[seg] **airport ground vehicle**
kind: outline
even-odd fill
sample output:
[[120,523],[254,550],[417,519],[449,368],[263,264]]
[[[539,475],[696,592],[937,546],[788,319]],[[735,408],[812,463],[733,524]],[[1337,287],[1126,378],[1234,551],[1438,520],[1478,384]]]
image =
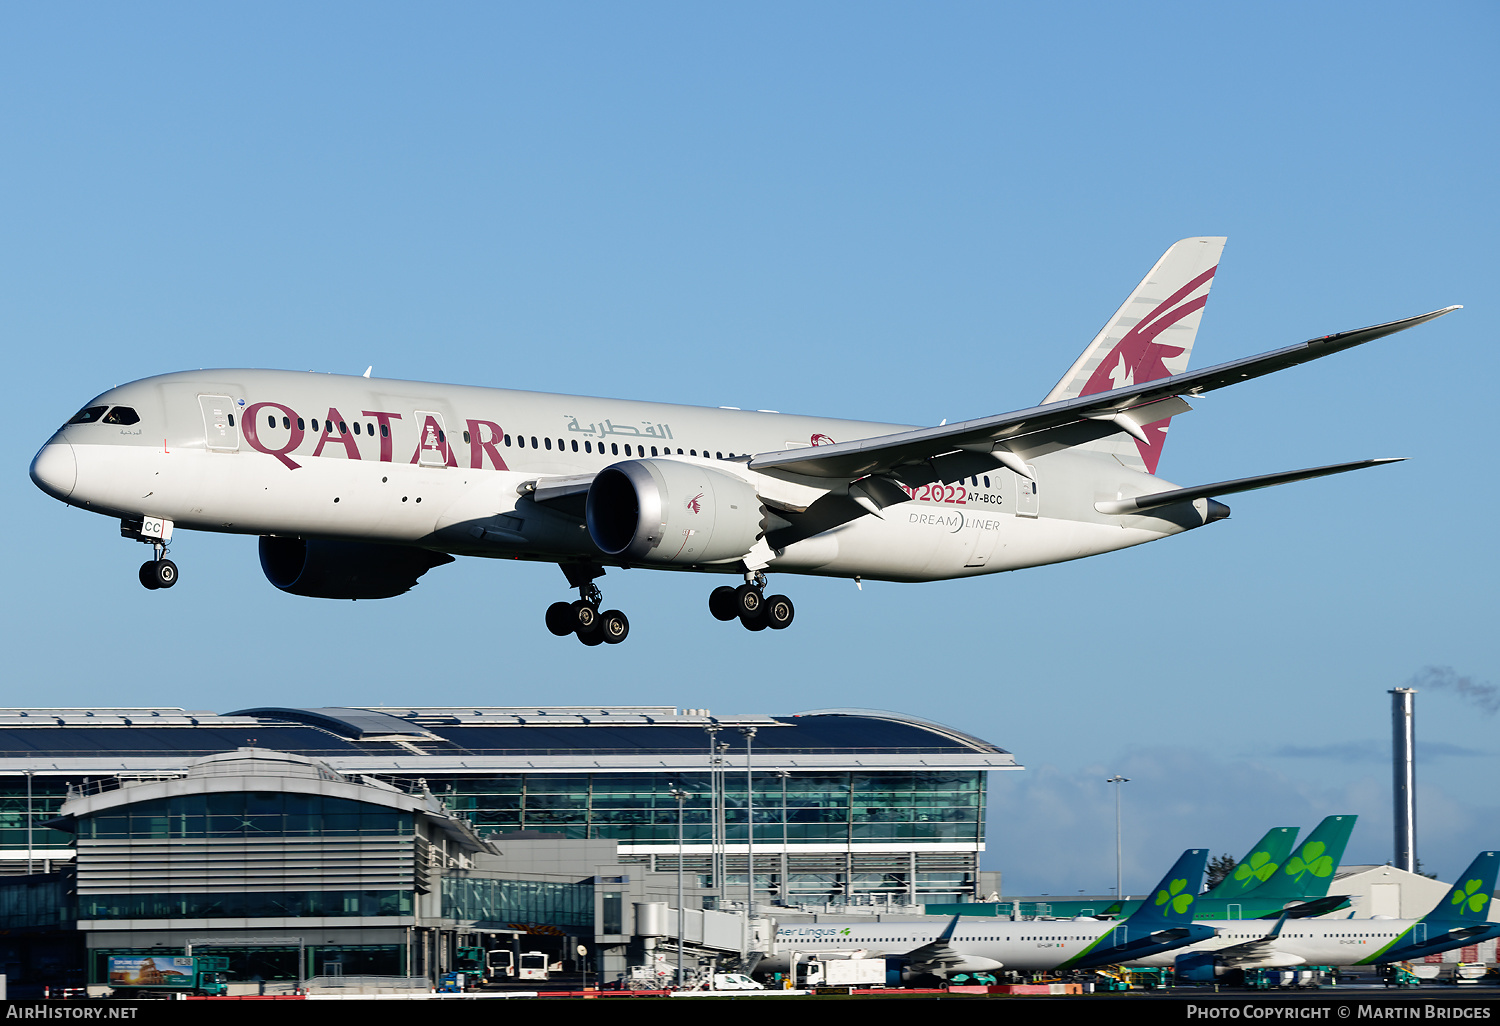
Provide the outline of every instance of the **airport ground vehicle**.
[[799,989],[810,989],[822,987],[873,988],[885,987],[887,980],[887,966],[885,958],[872,958],[850,957],[842,958],[826,957],[798,959],[794,962],[795,968],[795,987]]
[[108,956],[108,982],[114,997],[121,998],[157,997],[168,998],[178,994],[189,994],[197,996],[221,996],[227,993],[228,958],[212,956]]

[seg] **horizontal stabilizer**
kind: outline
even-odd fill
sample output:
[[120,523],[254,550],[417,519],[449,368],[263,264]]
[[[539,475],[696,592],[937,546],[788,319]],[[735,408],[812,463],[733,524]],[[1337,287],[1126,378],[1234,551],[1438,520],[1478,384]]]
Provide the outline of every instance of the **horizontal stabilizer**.
[[1292,905],[1278,911],[1255,917],[1264,920],[1286,918],[1301,919],[1324,915],[1350,906],[1350,895],[1328,895],[1323,897]]
[[1124,515],[1196,499],[1242,492],[1351,471],[1388,463],[1400,462],[1405,458],[1380,458],[1292,471],[1282,472],[1154,493],[1124,499],[1095,502],[1095,509],[1104,514]]

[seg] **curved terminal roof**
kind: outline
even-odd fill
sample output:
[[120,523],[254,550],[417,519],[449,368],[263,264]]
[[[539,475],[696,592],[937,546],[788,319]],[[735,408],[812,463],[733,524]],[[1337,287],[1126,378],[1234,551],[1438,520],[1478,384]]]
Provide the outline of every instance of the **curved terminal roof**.
[[758,715],[712,716],[701,710],[683,712],[671,707],[256,707],[223,714],[167,709],[0,709],[0,759],[13,772],[26,769],[45,774],[184,769],[191,759],[246,746],[321,759],[339,771],[369,773],[465,773],[689,770],[706,768],[711,735],[727,745],[730,764],[743,765],[747,728],[754,727],[753,762],[760,769],[1020,769],[1011,753],[969,734],[907,715],[867,710],[822,710],[780,717]]

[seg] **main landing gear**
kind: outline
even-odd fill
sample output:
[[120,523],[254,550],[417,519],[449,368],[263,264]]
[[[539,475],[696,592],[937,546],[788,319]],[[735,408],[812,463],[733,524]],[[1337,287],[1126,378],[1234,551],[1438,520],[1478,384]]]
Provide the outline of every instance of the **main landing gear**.
[[601,613],[602,594],[592,579],[603,575],[604,569],[592,566],[572,567],[564,565],[562,568],[571,586],[579,589],[580,599],[571,603],[555,602],[546,610],[546,624],[550,632],[557,636],[576,635],[581,643],[590,647],[602,644],[620,644],[629,634],[629,620],[620,610],[606,610]]
[[766,596],[764,592],[767,582],[764,574],[757,571],[745,574],[747,582],[736,588],[722,586],[713,590],[709,597],[710,612],[718,620],[727,622],[738,618],[747,630],[756,631],[767,629],[781,630],[791,625],[795,612],[793,603],[787,596],[778,594]]

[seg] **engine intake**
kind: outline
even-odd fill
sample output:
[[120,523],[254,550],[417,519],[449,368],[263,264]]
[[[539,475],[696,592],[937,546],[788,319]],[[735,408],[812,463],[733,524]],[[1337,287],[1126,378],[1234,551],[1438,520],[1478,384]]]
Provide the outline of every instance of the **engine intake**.
[[454,561],[453,556],[414,547],[328,540],[262,536],[259,541],[260,562],[266,578],[281,591],[302,596],[337,599],[373,599],[394,597],[411,589],[429,569]]
[[593,542],[607,554],[650,564],[685,565],[723,561],[745,555],[765,531],[764,511],[754,488],[745,481],[712,468],[678,460],[644,459],[616,463],[598,473],[590,487],[586,502],[586,523]]

